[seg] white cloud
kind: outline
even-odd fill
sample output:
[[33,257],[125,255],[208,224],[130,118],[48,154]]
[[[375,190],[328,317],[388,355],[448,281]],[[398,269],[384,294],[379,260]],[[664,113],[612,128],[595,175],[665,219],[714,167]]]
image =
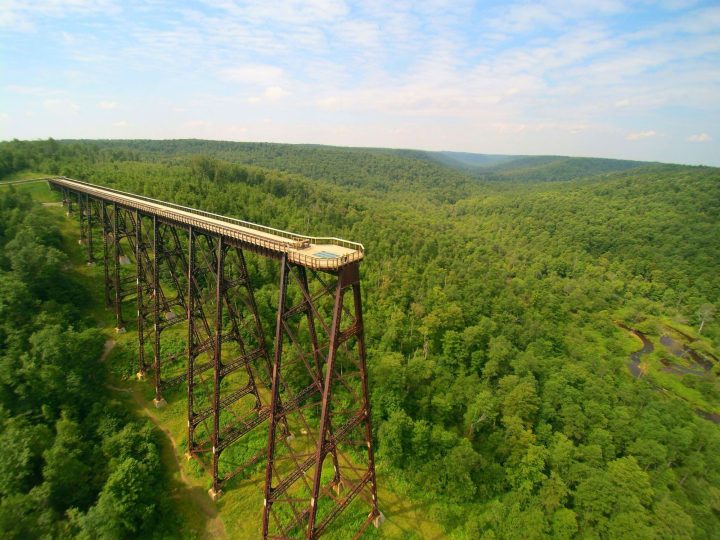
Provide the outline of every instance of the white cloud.
[[502,32],[519,33],[535,31],[546,27],[553,28],[563,27],[576,20],[595,17],[602,15],[620,13],[628,9],[622,0],[595,0],[591,2],[584,0],[542,0],[540,1],[507,3],[499,11],[496,16],[490,19],[490,26]]
[[653,130],[647,130],[649,131],[632,132],[627,134],[625,138],[628,140],[638,140],[655,137],[658,134]]
[[3,0],[2,10],[0,10],[0,27],[7,31],[22,32],[28,32],[36,29],[36,23],[45,18],[63,18],[71,16],[75,18],[100,14],[107,15],[119,13],[122,9],[116,0]]
[[673,17],[670,21],[664,22],[651,26],[633,34],[633,38],[639,38],[643,39],[652,38],[661,38],[678,33],[695,34],[712,33],[716,32],[720,23],[720,6],[712,6],[689,11],[679,16]]
[[184,128],[194,129],[199,128],[205,128],[210,126],[210,123],[204,120],[194,120],[186,122],[183,125]]
[[247,64],[235,67],[221,70],[221,76],[229,81],[268,86],[272,86],[283,78],[284,73],[282,69],[276,66],[264,64]]
[[5,87],[9,92],[17,94],[35,96],[43,97],[57,95],[62,93],[60,90],[56,89],[37,86],[9,85]]
[[231,0],[202,0],[211,7],[223,11],[230,15],[244,18],[255,23],[280,22],[293,25],[318,23],[332,21],[344,16],[350,11],[344,0],[284,0],[273,2],[262,1],[242,3],[237,3]]
[[49,111],[55,113],[63,114],[66,113],[75,113],[80,110],[80,106],[68,99],[63,99],[51,98],[43,100],[43,107]]
[[353,45],[367,49],[377,47],[381,45],[381,41],[382,31],[378,23],[370,21],[353,20],[340,23],[336,28],[338,37]]
[[128,122],[125,120],[121,120],[111,124],[115,127],[123,128],[124,127],[128,126]]
[[266,88],[263,94],[264,97],[268,100],[274,101],[282,98],[291,94],[289,92],[278,86],[272,86]]
[[291,93],[278,86],[271,86],[266,88],[261,96],[253,96],[247,99],[249,103],[272,102],[277,101],[285,97],[290,95]]
[[670,10],[677,10],[684,9],[692,7],[698,3],[698,0],[662,0],[658,3],[664,8]]
[[[6,81],[19,81],[0,89],[12,135],[33,137],[52,129],[72,135],[104,136],[90,113],[71,123],[60,117],[50,126],[48,111],[115,111],[133,108],[144,122],[118,122],[128,135],[170,137],[176,136],[241,137],[263,140],[321,141],[349,144],[434,147],[515,153],[589,153],[670,160],[665,150],[673,139],[708,143],[676,146],[701,156],[717,151],[717,140],[703,138],[720,104],[720,73],[718,69],[720,7],[706,1],[688,9],[693,0],[515,0],[484,6],[474,0],[428,0],[419,4],[405,0],[293,0],[270,3],[259,0],[200,0],[189,8],[164,0],[0,0],[0,24],[35,25],[35,33],[23,35],[0,29],[0,49],[37,52],[32,61],[9,58]],[[35,110],[35,120],[19,123],[26,112]],[[106,128],[122,114],[117,111],[105,119]],[[138,94],[138,86],[153,89]]]

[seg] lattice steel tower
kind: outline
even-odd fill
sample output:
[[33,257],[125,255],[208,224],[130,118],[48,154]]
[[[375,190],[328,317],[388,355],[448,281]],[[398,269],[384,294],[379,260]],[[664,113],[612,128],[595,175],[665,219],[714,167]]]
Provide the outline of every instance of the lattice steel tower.
[[[80,222],[80,242],[86,246],[89,265],[101,257],[104,267],[106,303],[114,309],[118,331],[125,329],[125,309],[134,296],[139,347],[138,376],[152,373],[157,407],[183,384],[187,390],[187,454],[204,465],[212,478],[211,496],[216,497],[231,486],[231,479],[264,461],[265,475],[261,530],[263,538],[318,537],[334,524],[359,536],[373,522],[377,527],[383,518],[378,508],[363,325],[359,266],[365,252],[362,245],[337,239],[302,236],[58,176],[47,181],[61,193],[69,214],[77,210]],[[246,252],[280,261],[273,347],[269,349],[262,319],[255,298]],[[102,234],[102,252],[98,254],[93,234]]]

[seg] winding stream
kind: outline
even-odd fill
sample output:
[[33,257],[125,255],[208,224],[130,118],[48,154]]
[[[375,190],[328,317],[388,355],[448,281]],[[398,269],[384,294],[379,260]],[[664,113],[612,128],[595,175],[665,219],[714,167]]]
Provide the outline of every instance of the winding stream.
[[675,340],[668,335],[663,334],[660,338],[661,344],[673,355],[679,358],[684,358],[689,357],[694,365],[700,367],[690,368],[674,364],[666,359],[661,360],[664,366],[663,370],[668,372],[682,375],[689,374],[701,376],[712,368],[712,362],[700,356],[692,349],[686,345]]
[[[640,368],[641,358],[644,355],[653,352],[654,346],[642,332],[631,328],[621,323],[615,323],[620,327],[630,332],[642,342],[643,346],[641,349],[630,354],[628,367],[632,375],[638,380],[643,374]],[[694,408],[694,412],[699,416],[716,424],[720,424],[720,415],[716,413],[712,413],[698,408]],[[659,392],[666,392],[665,390],[648,381],[655,390]],[[702,361],[697,363],[704,367]],[[692,349],[687,348],[693,353]],[[663,342],[664,346],[667,343]]]
[[653,344],[649,341],[643,333],[637,330],[631,328],[621,323],[617,323],[618,326],[630,332],[642,342],[643,346],[641,349],[630,354],[628,367],[632,375],[636,378],[640,378],[643,374],[640,368],[641,358],[644,355],[653,352],[654,348]]

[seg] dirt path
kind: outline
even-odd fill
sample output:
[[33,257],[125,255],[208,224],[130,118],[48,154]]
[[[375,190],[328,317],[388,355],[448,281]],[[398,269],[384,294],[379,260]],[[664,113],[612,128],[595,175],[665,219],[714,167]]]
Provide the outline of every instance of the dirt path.
[[172,448],[172,453],[174,460],[173,473],[179,473],[179,477],[187,490],[187,494],[195,505],[199,508],[207,519],[205,526],[205,531],[204,538],[226,538],[227,536],[223,521],[219,518],[216,506],[204,489],[197,486],[192,481],[186,474],[183,467],[178,454],[177,444],[169,430],[162,425],[159,419],[148,407],[146,402],[137,392],[129,391],[130,395],[141,410],[166,437]]
[[[171,448],[171,458],[163,460],[171,469],[171,474],[177,474],[182,485],[182,489],[195,507],[199,509],[205,520],[205,528],[202,538],[227,538],[225,527],[218,514],[216,506],[204,489],[198,486],[186,475],[178,454],[177,444],[169,430],[163,426],[156,414],[149,408],[147,403],[139,393],[130,388],[123,388],[107,384],[106,387],[111,390],[127,394],[133,401],[141,413],[149,419],[165,436]],[[103,352],[99,360],[101,362],[105,361],[115,344],[114,340],[106,340]]]
[[116,343],[113,339],[108,339],[104,344],[103,351],[101,355],[98,360],[101,363],[105,362],[105,361],[110,353],[114,347]]
[[27,179],[25,180],[2,181],[1,180],[0,185],[0,186],[7,185],[12,185],[27,184],[34,183],[47,182],[47,180],[43,179]]

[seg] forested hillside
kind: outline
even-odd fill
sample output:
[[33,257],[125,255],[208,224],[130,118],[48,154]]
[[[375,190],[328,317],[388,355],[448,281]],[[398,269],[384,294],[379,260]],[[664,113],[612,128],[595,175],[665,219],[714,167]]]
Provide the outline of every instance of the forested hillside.
[[158,529],[179,535],[168,500],[155,495],[168,489],[154,434],[145,422],[134,420],[125,407],[110,397],[105,386],[106,369],[99,361],[104,341],[95,321],[87,317],[88,291],[68,269],[70,264],[57,220],[27,195],[6,187],[0,189],[0,448],[0,536],[7,539],[50,538],[151,538]]
[[[374,423],[380,473],[406,486],[408,497],[427,507],[427,515],[455,538],[713,538],[720,527],[720,427],[704,418],[720,412],[717,358],[720,354],[720,273],[720,169],[596,160],[529,160],[517,171],[503,162],[491,176],[442,163],[421,152],[189,141],[15,142],[0,144],[0,175],[28,171],[69,176],[302,233],[339,236],[362,242],[367,248],[363,276]],[[0,260],[0,314],[3,363],[3,440],[17,439],[12,422],[31,422],[48,442],[48,450],[26,458],[21,480],[2,480],[4,516],[9,494],[27,502],[54,478],[45,473],[54,431],[59,439],[63,422],[75,422],[96,441],[119,436],[124,420],[110,429],[101,412],[75,411],[59,397],[47,402],[28,392],[23,379],[48,341],[33,337],[40,319],[66,329],[74,303],[61,279],[62,258],[57,237],[45,238],[52,227],[31,234],[17,224],[0,228],[5,254]],[[77,527],[100,511],[109,479],[124,469],[119,465],[97,473],[97,481],[82,500],[47,506],[56,520],[71,506],[78,507]],[[14,263],[17,245],[25,245],[22,234],[39,242],[55,266],[40,289],[26,269],[39,262]],[[710,362],[707,369],[690,374],[686,356],[676,359],[662,348],[660,337],[673,335]],[[629,354],[643,346],[620,324],[642,332],[655,344],[656,351],[641,360],[637,378],[628,368]],[[2,222],[23,223],[31,202],[4,202]],[[90,330],[75,327],[61,339],[89,340],[86,355],[97,358],[100,346]],[[18,294],[32,298],[35,311],[19,314]],[[105,443],[85,443],[77,452],[109,451]],[[276,280],[275,268],[268,265],[260,282],[270,287]],[[3,462],[0,476],[16,473],[18,466]],[[91,384],[90,375],[78,375],[79,384]],[[73,355],[78,371],[88,364]],[[52,370],[42,381],[56,385]],[[268,296],[260,286],[259,301]],[[139,529],[124,534],[142,536]]]

